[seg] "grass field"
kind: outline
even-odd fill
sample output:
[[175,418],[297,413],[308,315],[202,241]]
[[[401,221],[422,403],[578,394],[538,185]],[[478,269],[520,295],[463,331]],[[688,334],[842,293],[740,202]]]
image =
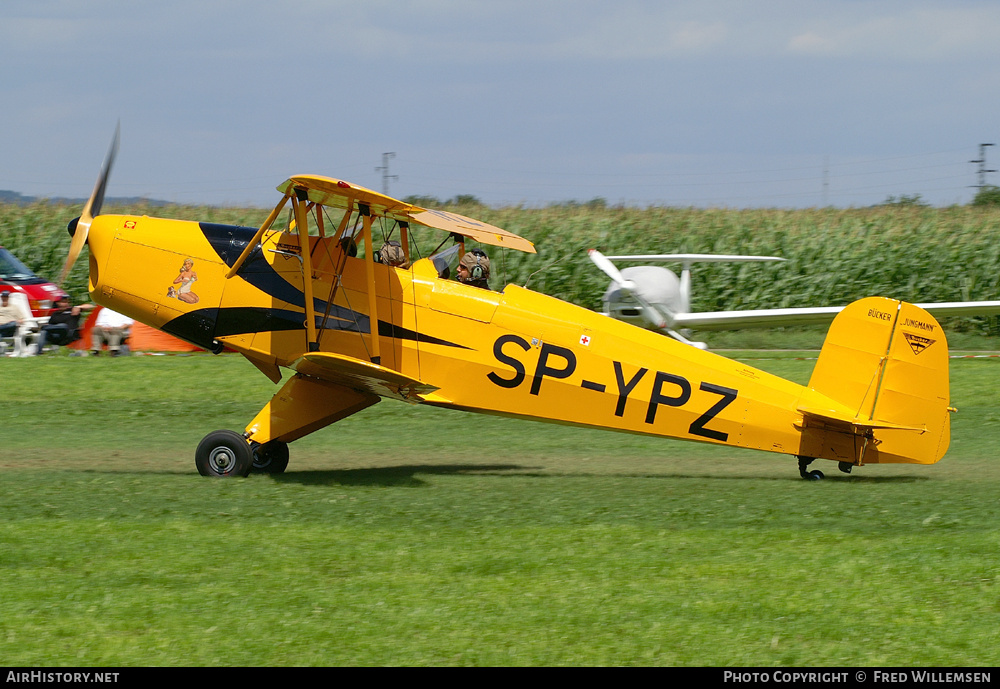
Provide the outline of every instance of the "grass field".
[[[293,444],[287,474],[214,481],[197,476],[192,452],[203,435],[218,428],[241,429],[276,388],[238,356],[1,359],[0,415],[0,659],[7,666],[439,665],[994,666],[1000,663],[1000,473],[994,464],[1000,431],[1000,358],[952,360],[953,428],[950,453],[936,466],[868,466],[846,476],[825,462],[826,482],[803,482],[791,457],[466,414],[385,402]],[[812,369],[811,354],[737,352],[736,358],[803,383]]]

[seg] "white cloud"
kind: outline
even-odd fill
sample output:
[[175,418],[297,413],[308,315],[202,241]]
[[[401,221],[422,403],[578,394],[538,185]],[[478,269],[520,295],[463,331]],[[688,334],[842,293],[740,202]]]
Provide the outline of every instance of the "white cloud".
[[[992,5],[943,7],[901,6],[897,12],[872,15],[857,13],[821,17],[800,22],[803,29],[794,32],[787,43],[788,52],[795,54],[806,54],[853,58],[860,57],[911,61],[944,60],[974,56],[995,56],[1000,49],[997,38],[1000,33],[1000,8]],[[877,11],[880,5],[876,2],[872,7]]]
[[790,51],[794,53],[821,54],[829,54],[834,52],[837,44],[833,39],[822,36],[812,31],[808,31],[792,38],[789,42],[788,46]]

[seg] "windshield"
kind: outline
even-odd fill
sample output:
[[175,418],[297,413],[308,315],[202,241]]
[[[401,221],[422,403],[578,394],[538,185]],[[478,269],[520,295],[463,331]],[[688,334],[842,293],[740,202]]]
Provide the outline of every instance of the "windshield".
[[438,271],[440,277],[447,279],[451,274],[451,264],[456,261],[460,249],[460,245],[456,244],[431,256],[433,262]]
[[19,279],[36,278],[35,274],[6,249],[0,247],[0,279]]

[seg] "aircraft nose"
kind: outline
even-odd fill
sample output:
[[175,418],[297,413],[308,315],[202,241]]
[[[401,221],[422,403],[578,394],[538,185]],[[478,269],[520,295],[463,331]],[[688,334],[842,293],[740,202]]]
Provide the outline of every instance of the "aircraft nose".
[[80,216],[77,216],[68,223],[67,228],[68,234],[72,237],[74,237],[76,233],[78,224],[80,220]]
[[102,279],[104,276],[101,271],[107,264],[115,238],[116,219],[110,216],[99,216],[94,219],[88,229],[85,224],[81,224],[80,230],[86,232],[86,238],[85,242],[89,251],[89,290],[92,292],[103,285]]

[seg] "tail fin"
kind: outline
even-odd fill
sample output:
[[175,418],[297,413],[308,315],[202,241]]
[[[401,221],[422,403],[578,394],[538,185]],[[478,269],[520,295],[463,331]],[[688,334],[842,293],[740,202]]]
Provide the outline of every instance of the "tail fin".
[[[798,409],[804,414],[804,447],[811,445],[808,454],[857,464],[878,463],[935,463],[944,455],[950,442],[948,352],[946,337],[941,327],[929,313],[909,303],[878,297],[859,300],[844,309],[832,323],[808,386],[823,397],[804,398]],[[854,435],[854,458],[845,460],[845,435]],[[840,446],[832,455],[823,446]]]

